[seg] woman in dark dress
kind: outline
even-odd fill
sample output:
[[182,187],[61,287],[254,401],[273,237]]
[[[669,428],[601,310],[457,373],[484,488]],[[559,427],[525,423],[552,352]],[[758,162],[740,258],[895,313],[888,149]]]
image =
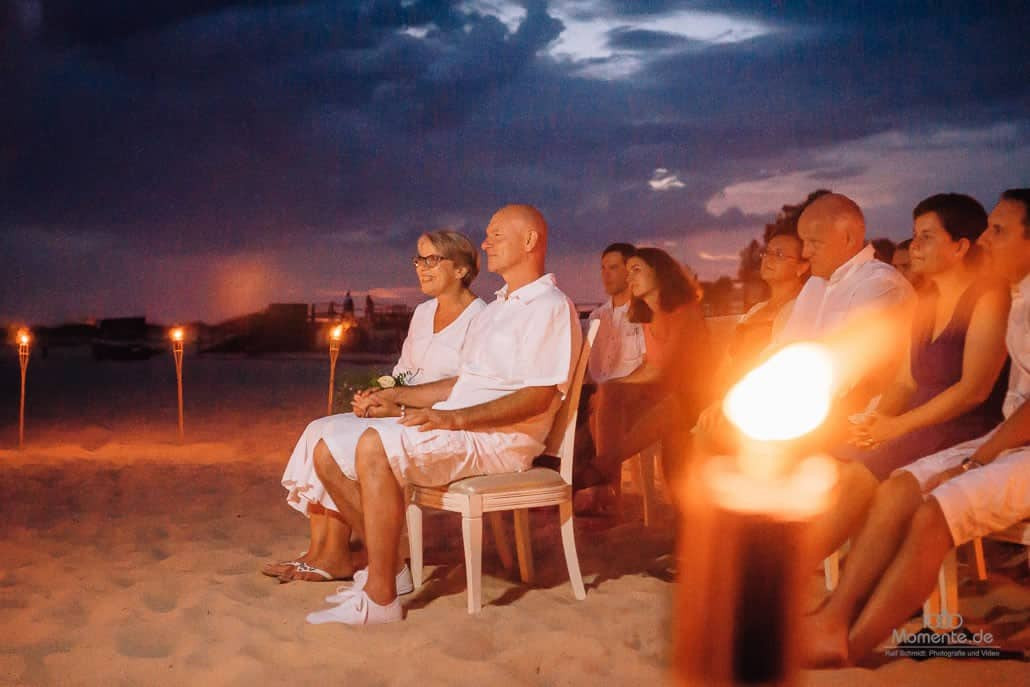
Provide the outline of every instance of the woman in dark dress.
[[817,547],[826,555],[840,546],[864,517],[873,485],[887,478],[895,470],[929,454],[986,433],[1000,421],[1007,375],[1002,374],[1007,356],[1004,341],[1010,293],[982,276],[976,265],[976,241],[987,225],[986,212],[976,200],[960,194],[940,194],[926,199],[915,207],[911,260],[911,271],[922,279],[907,356],[895,380],[872,411],[852,417],[850,444],[833,452],[837,458],[862,464],[867,470],[848,471],[848,478],[838,489],[840,501],[818,528]]

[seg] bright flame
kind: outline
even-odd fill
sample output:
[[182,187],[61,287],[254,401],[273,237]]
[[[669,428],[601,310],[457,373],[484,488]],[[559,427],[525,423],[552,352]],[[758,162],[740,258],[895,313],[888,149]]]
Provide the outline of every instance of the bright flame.
[[17,334],[17,339],[19,344],[24,345],[28,345],[31,339],[28,330],[24,329],[20,329]]
[[182,342],[184,337],[184,332],[182,328],[178,328],[171,329],[171,339],[176,342]]
[[748,374],[727,394],[723,406],[724,413],[746,436],[758,441],[783,441],[801,436],[817,428],[827,416],[831,402],[831,390],[834,378],[832,359],[828,351],[820,345],[801,343],[784,348]]
[[333,327],[330,333],[330,336],[333,341],[338,341],[342,338],[344,330],[344,325],[338,325]]

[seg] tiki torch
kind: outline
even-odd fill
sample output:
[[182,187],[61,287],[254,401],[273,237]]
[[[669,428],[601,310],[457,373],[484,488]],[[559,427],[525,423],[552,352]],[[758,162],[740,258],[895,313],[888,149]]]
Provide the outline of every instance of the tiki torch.
[[675,679],[678,685],[796,685],[799,673],[799,628],[802,586],[813,554],[810,548],[811,522],[828,508],[837,472],[830,458],[815,456],[800,460],[789,458],[787,443],[820,427],[828,413],[833,387],[833,361],[824,348],[806,343],[788,347],[748,374],[729,392],[722,406],[726,416],[744,435],[738,455],[709,458],[696,468],[683,498],[683,516],[691,535],[680,539],[681,578],[677,595]]
[[19,448],[22,448],[24,441],[24,418],[26,383],[26,375],[29,356],[29,346],[31,339],[29,330],[23,328],[18,330],[17,335],[17,340],[19,352],[20,372],[21,385],[20,390],[19,419]]
[[169,334],[172,341],[172,348],[176,370],[177,386],[178,408],[178,426],[180,441],[184,440],[184,420],[183,397],[183,387],[182,374],[184,342],[184,330],[180,327],[174,327]]
[[330,330],[329,343],[330,371],[327,408],[327,415],[332,415],[335,380],[335,369],[339,353],[340,345],[345,328],[341,323]]

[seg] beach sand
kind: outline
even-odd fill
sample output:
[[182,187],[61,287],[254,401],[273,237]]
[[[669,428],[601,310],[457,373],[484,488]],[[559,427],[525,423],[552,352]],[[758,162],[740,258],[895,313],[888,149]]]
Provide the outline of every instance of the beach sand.
[[[306,423],[325,408],[326,361],[308,356],[261,359],[186,358],[186,444],[177,442],[174,375],[170,357],[142,363],[105,363],[57,355],[31,364],[26,448],[18,452],[11,389],[1,391],[5,413],[0,438],[0,685],[209,685],[264,684],[441,685],[464,684],[539,685],[658,685],[668,678],[671,584],[664,573],[673,542],[665,509],[665,525],[644,529],[639,517],[639,498],[628,494],[626,521],[612,528],[588,518],[577,519],[577,538],[587,589],[586,601],[575,601],[566,578],[554,509],[541,509],[532,515],[538,579],[530,589],[503,569],[491,544],[484,547],[484,608],[478,616],[467,615],[459,517],[429,512],[425,522],[427,584],[405,599],[406,622],[370,628],[306,625],[304,614],[320,608],[333,583],[279,583],[258,573],[261,563],[294,555],[305,548],[306,521],[284,503],[278,479],[293,443]],[[928,660],[897,659],[874,668],[805,672],[804,685],[1013,685],[1030,683],[1030,664],[1018,661]],[[963,586],[962,608],[968,626],[987,623],[1007,649],[1030,650],[1030,589],[1021,573],[992,571],[985,589]],[[5,360],[2,379],[18,382]],[[819,579],[813,572],[810,594],[819,594]]]

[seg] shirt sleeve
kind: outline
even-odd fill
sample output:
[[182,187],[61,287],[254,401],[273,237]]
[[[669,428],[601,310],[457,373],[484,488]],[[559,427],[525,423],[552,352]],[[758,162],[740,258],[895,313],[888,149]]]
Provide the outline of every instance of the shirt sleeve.
[[570,385],[574,364],[582,347],[582,333],[574,307],[566,298],[554,298],[540,303],[531,316],[524,345],[519,347],[519,360],[516,369],[522,371],[520,386],[529,387],[557,386],[563,399]]
[[414,354],[414,342],[422,319],[421,315],[424,308],[420,304],[414,312],[410,321],[408,331],[405,339],[402,345],[401,355],[393,369],[392,374],[397,375],[406,372],[416,373],[415,367]]

